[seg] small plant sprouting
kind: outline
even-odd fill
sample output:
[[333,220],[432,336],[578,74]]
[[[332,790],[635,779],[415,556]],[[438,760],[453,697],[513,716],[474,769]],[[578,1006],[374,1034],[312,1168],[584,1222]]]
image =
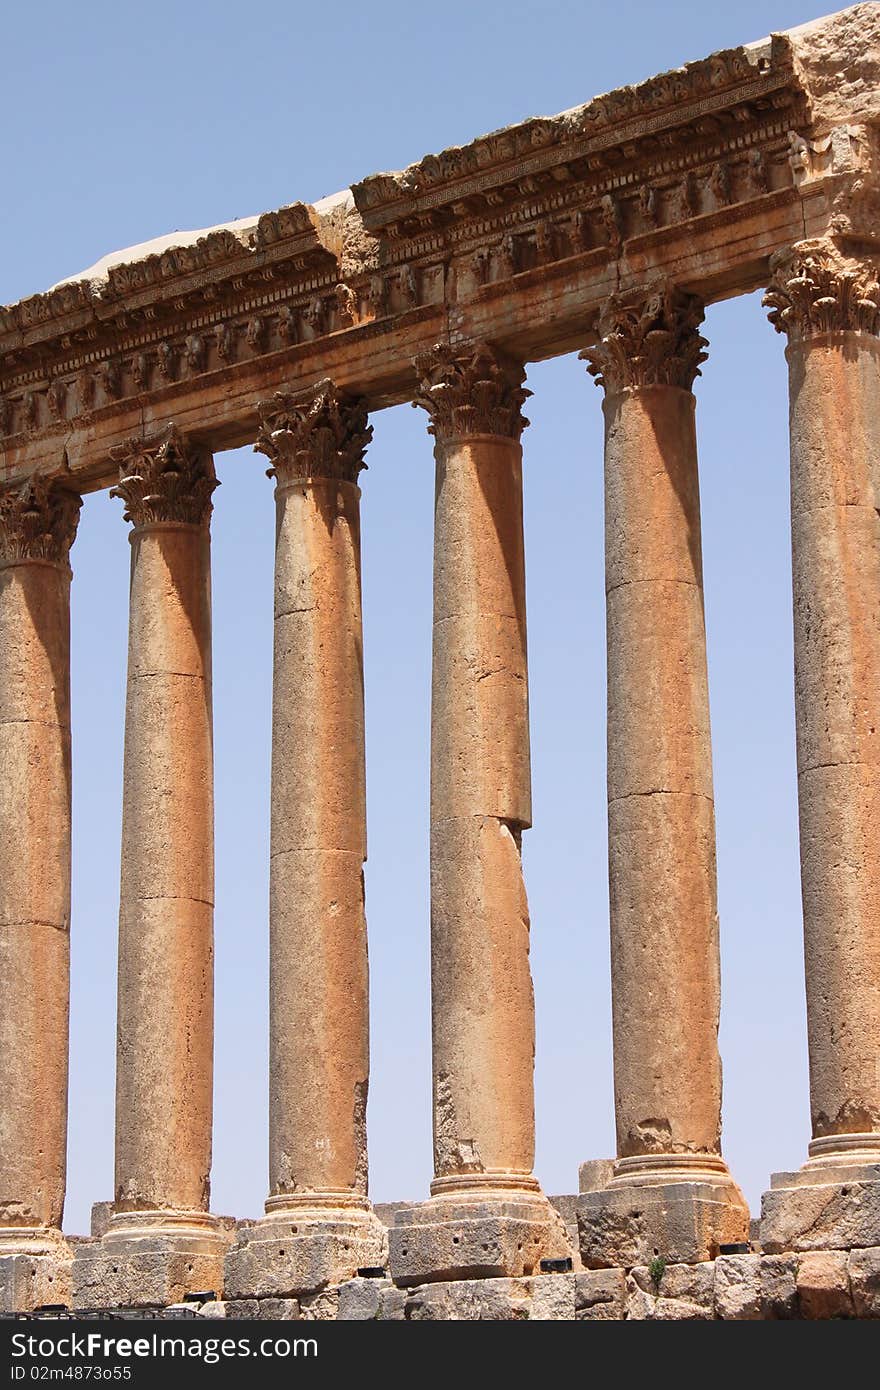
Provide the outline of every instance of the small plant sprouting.
[[650,1262],[648,1266],[649,1276],[656,1292],[659,1288],[666,1267],[666,1262],[661,1256],[655,1256]]

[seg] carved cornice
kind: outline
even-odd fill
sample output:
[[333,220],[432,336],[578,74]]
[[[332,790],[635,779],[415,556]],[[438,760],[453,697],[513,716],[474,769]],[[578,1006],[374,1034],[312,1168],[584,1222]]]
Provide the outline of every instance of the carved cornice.
[[629,387],[668,385],[690,390],[706,355],[707,340],[697,331],[704,318],[704,309],[700,299],[664,282],[650,288],[638,297],[614,297],[607,302],[600,317],[598,342],[579,353],[595,381],[611,394]]
[[880,287],[877,261],[845,257],[831,243],[802,243],[772,262],[773,277],[761,303],[771,311],[768,316],[776,331],[787,334],[790,340],[808,339],[822,333],[844,331],[880,335]]
[[356,483],[361,470],[366,468],[364,454],[373,434],[365,399],[341,393],[331,380],[323,379],[312,389],[299,393],[279,392],[259,407],[260,430],[255,448],[272,461],[267,473],[283,486],[296,481],[323,479]]
[[55,480],[35,475],[20,487],[0,493],[0,567],[37,560],[66,565],[76,534],[82,498]]
[[0,306],[0,347],[6,347],[6,340],[43,337],[42,328],[56,333],[61,326],[72,328],[79,326],[66,320],[85,314],[103,321],[124,313],[127,307],[136,308],[144,291],[149,292],[151,300],[194,295],[203,298],[209,285],[220,287],[223,281],[261,271],[280,257],[335,262],[341,250],[341,238],[335,227],[327,227],[311,205],[296,203],[262,215],[243,228],[219,228],[193,241],[111,266],[100,277],[70,281],[9,306]]
[[[667,143],[667,133],[676,126],[688,126],[687,137],[716,132],[725,112],[744,104],[792,106],[799,96],[790,44],[784,35],[776,35],[768,44],[726,50],[639,84],[618,89],[559,116],[533,119],[425,158],[401,172],[376,174],[352,186],[356,205],[369,229],[390,228],[425,209],[454,204],[494,184],[507,184],[523,178],[540,179],[544,171],[579,156],[603,159],[602,151],[613,151],[613,162],[620,163],[639,141]],[[735,118],[742,128],[745,116],[741,110]]]
[[429,431],[438,441],[481,435],[495,435],[519,440],[523,430],[529,423],[522,413],[522,405],[532,393],[524,387],[525,373],[524,367],[489,344],[453,345],[441,343],[414,361],[420,384],[412,405],[426,409],[430,416]]
[[212,509],[212,494],[219,484],[214,474],[212,455],[208,450],[185,439],[175,426],[171,425],[160,434],[144,438],[135,438],[111,450],[111,456],[120,466],[120,481],[110,492],[110,496],[122,498],[125,508],[123,517],[137,528],[170,522],[194,525],[207,525]]

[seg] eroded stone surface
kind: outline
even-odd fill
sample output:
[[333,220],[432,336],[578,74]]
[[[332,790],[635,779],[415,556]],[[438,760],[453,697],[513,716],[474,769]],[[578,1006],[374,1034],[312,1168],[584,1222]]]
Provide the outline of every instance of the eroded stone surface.
[[755,1253],[731,1256],[719,1256],[715,1262],[714,1294],[716,1315],[725,1320],[758,1320],[764,1315],[764,1294],[761,1276],[761,1257]]
[[683,1182],[663,1186],[634,1188],[611,1188],[581,1194],[578,1205],[581,1259],[586,1267],[648,1265],[653,1258],[662,1258],[671,1263],[696,1263],[713,1259],[722,1244],[737,1243],[748,1240],[748,1210],[737,1202],[738,1193],[731,1183]]
[[315,1293],[353,1278],[358,1268],[386,1266],[388,1258],[388,1247],[385,1229],[370,1210],[328,1208],[324,1211],[302,1212],[290,1211],[283,1220],[281,1216],[268,1217],[241,1232],[226,1258],[225,1277],[226,1294],[233,1299],[300,1296]]
[[409,1210],[388,1230],[391,1272],[397,1284],[412,1285],[431,1279],[497,1278],[504,1275],[517,1276],[538,1273],[541,1259],[571,1257],[564,1224],[543,1194],[515,1194],[437,1198]]
[[769,1253],[829,1249],[847,1249],[880,1245],[880,1182],[854,1182],[806,1183],[790,1187],[771,1187],[762,1197],[761,1241],[763,1249]]
[[76,1310],[122,1307],[162,1307],[182,1301],[192,1291],[212,1290],[219,1293],[223,1286],[223,1264],[226,1242],[222,1237],[191,1236],[153,1237],[144,1235],[116,1243],[106,1237],[77,1249],[73,1265],[72,1307]]
[[808,1251],[798,1260],[797,1281],[798,1296],[801,1315],[809,1319],[822,1319],[848,1317],[852,1314],[853,1308],[849,1279],[847,1253],[840,1251]]

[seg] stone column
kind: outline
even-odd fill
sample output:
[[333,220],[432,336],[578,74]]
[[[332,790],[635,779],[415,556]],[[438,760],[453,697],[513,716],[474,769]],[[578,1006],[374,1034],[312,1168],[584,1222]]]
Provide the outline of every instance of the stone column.
[[60,1233],[65,1193],[68,1061],[71,811],[69,551],[76,533],[81,499],[58,483],[34,477],[19,489],[0,494],[0,905],[0,1313],[25,1312],[43,1304],[69,1302],[71,1253]]
[[719,1245],[748,1240],[748,1212],[721,1156],[721,1066],[718,1048],[720,981],[714,818],[693,381],[705,356],[700,302],[661,281],[639,295],[609,302],[601,316],[598,342],[582,355],[605,392],[606,598],[608,669],[608,796],[613,1025],[617,1158],[609,1184],[580,1198],[581,1251],[587,1264],[645,1264],[658,1252],[668,1261],[696,1262],[717,1255]]
[[478,1275],[519,1275],[538,1270],[541,1258],[570,1254],[563,1230],[532,1172],[534,1157],[534,1005],[529,963],[529,917],[521,863],[521,835],[531,822],[522,491],[523,369],[487,345],[440,346],[416,363],[420,384],[416,404],[428,410],[436,461],[431,787],[431,894],[434,1165],[432,1200],[402,1214],[390,1233],[392,1271],[398,1282]]
[[125,520],[132,522],[129,651],[124,764],[117,1030],[115,1213],[97,1252],[85,1247],[73,1270],[76,1306],[174,1302],[190,1290],[221,1289],[224,1243],[216,1219],[209,1214],[213,1075],[213,791],[209,516],[216,481],[209,452],[183,439],[173,427],[153,439],[134,440],[113,453],[121,467],[121,481],[111,494],[123,499]]
[[777,331],[786,333],[789,372],[795,684],[799,813],[812,1124],[809,1160],[799,1174],[776,1174],[764,1199],[762,1233],[770,1250],[880,1245],[880,515],[880,289],[877,262],[852,258],[832,242],[805,242],[777,259],[765,302]]
[[270,1188],[265,1218],[245,1234],[226,1261],[228,1295],[290,1297],[352,1278],[358,1268],[387,1264],[387,1237],[367,1198],[368,970],[363,871],[366,854],[366,814],[358,476],[371,435],[365,401],[345,396],[327,379],[302,395],[279,394],[262,406],[258,450],[268,456],[276,486],[276,538],[270,900]]

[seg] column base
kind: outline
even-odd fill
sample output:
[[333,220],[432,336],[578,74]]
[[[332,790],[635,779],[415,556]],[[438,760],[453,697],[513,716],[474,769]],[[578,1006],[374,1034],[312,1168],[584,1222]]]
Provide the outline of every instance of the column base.
[[390,1263],[393,1280],[400,1286],[446,1280],[532,1275],[540,1270],[540,1260],[571,1257],[572,1251],[562,1220],[543,1193],[537,1180],[528,1175],[466,1174],[459,1177],[435,1179],[430,1200],[399,1211],[389,1232]]
[[720,1157],[698,1154],[653,1154],[616,1160],[608,1183],[602,1183],[602,1165],[590,1165],[600,1185],[590,1191],[582,1191],[578,1200],[578,1223],[581,1259],[587,1268],[598,1268],[646,1266],[659,1257],[667,1264],[691,1264],[715,1259],[722,1245],[748,1244],[750,1215],[744,1197]]
[[770,1189],[763,1194],[760,1231],[762,1249],[770,1254],[791,1251],[864,1248],[880,1246],[880,1134],[852,1134],[822,1137],[809,1143],[809,1159],[799,1171],[772,1174]]
[[0,1227],[0,1314],[30,1313],[39,1308],[54,1305],[69,1306],[71,1294],[71,1268],[73,1253],[59,1230],[41,1227]]
[[223,1261],[231,1236],[217,1218],[208,1213],[172,1211],[115,1211],[101,1240],[84,1243],[76,1249],[73,1265],[73,1309],[80,1310],[104,1308],[165,1306],[179,1302],[192,1292],[213,1291],[220,1298],[223,1282]]
[[388,1267],[387,1233],[366,1199],[347,1193],[271,1197],[266,1204],[266,1217],[240,1231],[235,1245],[227,1254],[225,1264],[225,1289],[227,1298],[296,1297],[353,1279],[361,1268]]

